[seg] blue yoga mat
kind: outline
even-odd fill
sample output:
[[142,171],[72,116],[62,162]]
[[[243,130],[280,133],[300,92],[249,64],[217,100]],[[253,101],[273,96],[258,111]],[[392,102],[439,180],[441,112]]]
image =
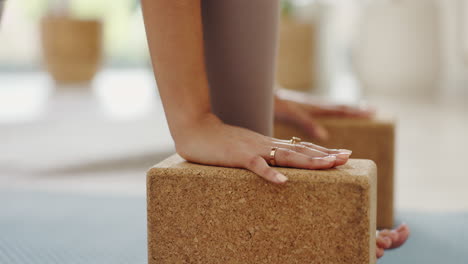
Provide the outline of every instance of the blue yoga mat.
[[[0,264],[16,263],[33,264],[38,263],[83,264],[130,263],[134,264],[147,263],[146,230],[146,203],[145,198],[88,196],[69,194],[55,194],[31,192],[1,192],[0,193]],[[418,264],[468,264],[468,212],[448,213],[413,212],[403,211],[398,213],[398,218],[408,223],[412,229],[412,236],[406,245],[398,250],[387,252],[385,256],[379,263]]]
[[410,238],[404,246],[396,250],[391,250],[386,252],[384,257],[378,262],[381,264],[442,264],[468,264],[468,212],[437,213],[404,211],[398,213],[398,218],[399,222],[403,221],[409,224],[412,232]]
[[146,231],[146,203],[144,198],[116,197],[95,197],[66,194],[27,193],[0,193],[0,264],[7,264],[50,264],[54,263],[61,264],[80,264],[133,263],[138,264],[147,262]]

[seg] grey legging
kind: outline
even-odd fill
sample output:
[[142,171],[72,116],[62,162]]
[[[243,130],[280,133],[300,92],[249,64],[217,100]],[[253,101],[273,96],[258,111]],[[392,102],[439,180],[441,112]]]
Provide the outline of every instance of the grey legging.
[[203,19],[206,63],[208,79],[210,87],[211,103],[213,112],[225,122],[229,124],[244,127],[268,136],[272,136],[273,114],[273,94],[275,66],[278,32],[279,8],[279,0],[202,0],[202,13]]

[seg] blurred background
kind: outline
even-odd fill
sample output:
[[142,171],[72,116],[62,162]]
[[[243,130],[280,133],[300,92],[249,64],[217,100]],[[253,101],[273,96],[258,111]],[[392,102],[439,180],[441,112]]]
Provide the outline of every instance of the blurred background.
[[[151,68],[140,7],[136,0],[0,0],[4,10],[0,28],[0,233],[0,263],[146,263],[145,171],[175,151],[169,132]],[[367,103],[398,120],[396,155],[396,206],[399,219],[410,222],[415,234],[404,249],[390,253],[380,263],[466,263],[468,256],[464,249],[468,240],[468,174],[463,166],[468,157],[468,0],[290,0],[282,3],[277,80],[278,86],[312,94],[320,98],[351,104]],[[424,250],[433,254],[418,254]]]

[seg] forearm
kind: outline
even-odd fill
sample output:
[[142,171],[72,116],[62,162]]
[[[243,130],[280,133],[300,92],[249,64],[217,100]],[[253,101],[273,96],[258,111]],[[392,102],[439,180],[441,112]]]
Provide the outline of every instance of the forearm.
[[211,113],[209,93],[204,60],[202,23],[200,0],[142,0],[142,6],[149,48],[152,60],[154,72],[157,79],[158,86],[171,133],[175,139],[191,124]]

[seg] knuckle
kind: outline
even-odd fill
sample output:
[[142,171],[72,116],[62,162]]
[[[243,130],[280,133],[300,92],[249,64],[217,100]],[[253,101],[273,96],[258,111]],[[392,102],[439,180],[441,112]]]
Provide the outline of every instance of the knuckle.
[[252,156],[247,159],[247,164],[246,168],[252,171],[262,177],[270,180],[274,178],[275,172],[271,167],[265,164],[264,165],[264,160],[262,157],[258,156]]
[[254,170],[258,168],[261,163],[261,157],[257,156],[252,156],[248,158],[247,157],[246,167],[249,169]]
[[304,153],[308,151],[308,148],[307,147],[303,145],[295,144],[294,149],[295,147],[295,151],[302,153]]
[[320,160],[319,160],[315,158],[310,157],[309,159],[308,157],[307,164],[308,162],[308,167],[311,169],[315,169],[321,167],[322,164],[321,164]]
[[281,155],[283,159],[287,161],[291,158],[292,152],[292,150],[286,149],[282,149],[282,155]]
[[293,162],[294,156],[293,156],[295,152],[291,150],[287,149],[286,148],[283,152],[283,154],[280,161],[285,166],[291,166]]

